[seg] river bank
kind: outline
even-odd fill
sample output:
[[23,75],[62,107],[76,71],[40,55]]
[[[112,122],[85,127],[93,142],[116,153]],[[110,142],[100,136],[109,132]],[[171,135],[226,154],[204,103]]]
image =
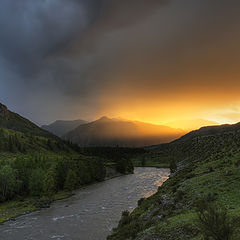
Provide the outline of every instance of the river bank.
[[[0,224],[2,224],[8,221],[15,221],[16,218],[26,214],[46,208],[49,208],[52,203],[56,201],[66,199],[74,195],[76,191],[80,190],[81,189],[85,189],[86,187],[96,183],[98,182],[94,182],[92,183],[84,186],[72,192],[62,191],[58,192],[49,198],[44,198],[40,199],[35,197],[23,197],[8,201],[0,204]],[[124,174],[119,173],[116,169],[116,165],[112,165],[110,166],[106,166],[106,176],[104,180],[105,181],[109,180],[113,178],[123,176]]]
[[50,207],[50,204],[55,201],[65,199],[70,197],[73,196],[73,193],[63,192],[57,192],[52,198],[47,200],[46,204],[46,200],[41,202],[38,198],[29,197],[16,199],[14,200],[8,201],[0,204],[0,224],[2,224],[8,221],[15,221],[17,217],[19,217],[23,215],[28,214],[35,211]]
[[[199,214],[202,209],[206,213],[206,209],[210,209],[211,217],[206,226],[219,226],[218,231],[222,235],[221,229],[229,229],[232,233],[231,238],[224,237],[219,239],[223,239],[240,240],[240,213],[239,196],[240,198],[239,186],[240,166],[239,161],[240,153],[234,156],[230,157],[204,159],[200,161],[190,162],[180,162],[174,174],[159,188],[157,193],[142,201],[136,209],[131,214],[125,213],[122,217],[117,228],[114,231],[112,235],[108,237],[108,240],[127,240],[125,239],[138,240],[200,240],[204,238],[204,230],[200,226]],[[216,225],[210,221],[215,216],[226,216],[224,221],[220,222]]]
[[0,239],[3,238],[6,240],[25,240],[27,235],[31,239],[43,240],[56,238],[54,236],[63,236],[58,239],[71,240],[105,240],[115,226],[116,227],[121,215],[122,211],[127,210],[132,211],[137,205],[139,198],[147,197],[156,192],[158,187],[168,178],[169,170],[165,169],[147,168],[135,168],[135,174],[125,175],[106,181],[93,184],[82,189],[77,190],[72,197],[62,200],[53,202],[49,208],[19,217],[14,221],[9,221],[0,226]]

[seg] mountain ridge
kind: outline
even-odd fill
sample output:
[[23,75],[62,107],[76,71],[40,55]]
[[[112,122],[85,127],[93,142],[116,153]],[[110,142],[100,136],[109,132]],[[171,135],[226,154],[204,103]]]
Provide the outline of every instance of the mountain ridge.
[[64,135],[63,138],[64,140],[68,140],[81,146],[123,146],[138,147],[142,146],[151,145],[157,143],[167,142],[177,138],[185,133],[185,132],[179,129],[175,129],[167,126],[160,125],[156,125],[137,121],[123,120],[118,119],[114,118],[112,119],[105,116],[92,122],[78,126],[78,127]]
[[63,136],[63,135],[79,126],[80,125],[88,123],[87,121],[80,119],[76,119],[78,120],[57,120],[52,123],[46,125],[42,125],[41,128],[46,130],[58,136],[59,137]]
[[56,136],[55,136],[49,132],[43,129],[42,129],[35,124],[34,123],[18,114],[11,111],[4,105],[0,103],[0,127],[1,127],[12,130],[30,134],[30,135],[41,136],[52,138],[56,138]]

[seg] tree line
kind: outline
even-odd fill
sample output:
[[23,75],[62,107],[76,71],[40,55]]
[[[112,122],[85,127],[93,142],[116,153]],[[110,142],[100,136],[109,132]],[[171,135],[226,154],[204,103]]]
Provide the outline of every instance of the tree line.
[[28,133],[24,134],[24,133],[17,132],[0,128],[0,152],[22,153],[26,153],[31,152],[37,150],[37,151],[41,150],[52,151],[56,152],[63,151],[69,152],[72,151],[70,150],[79,152],[79,147],[71,143],[64,141],[60,139],[47,138],[33,135],[34,134]]
[[6,161],[2,160],[0,163],[0,203],[18,196],[33,196],[40,197],[45,196],[50,197],[61,190],[71,191],[79,187],[95,181],[103,181],[106,172],[103,160],[98,158],[80,158],[76,159],[70,158],[59,158],[55,160],[39,155],[34,156],[20,156],[11,161]]
[[143,148],[139,148],[119,147],[88,147],[84,148],[81,148],[81,153],[88,156],[97,156],[105,159],[110,163],[116,163],[116,167],[119,172],[124,174],[127,173],[133,173],[134,169],[133,164],[131,159],[135,156],[140,155],[141,155],[147,152],[148,151]]
[[[112,163],[116,165],[117,171],[124,174],[133,172],[134,168],[130,156],[137,154],[142,153],[143,149],[125,148],[103,148],[105,147],[83,149],[73,143],[64,141],[60,139],[55,139],[36,136],[26,132],[26,134],[0,128],[0,152],[12,153],[8,159],[0,158],[0,202],[10,200],[19,196],[49,197],[53,196],[57,192],[61,190],[71,191],[79,187],[96,181],[100,181],[104,180],[106,173],[106,164]],[[56,157],[58,156],[71,156],[69,157]]]

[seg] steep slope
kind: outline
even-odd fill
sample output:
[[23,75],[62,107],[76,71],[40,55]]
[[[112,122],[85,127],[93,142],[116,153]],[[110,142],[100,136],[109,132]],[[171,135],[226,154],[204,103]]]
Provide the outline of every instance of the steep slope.
[[87,124],[85,124],[80,126],[63,136],[63,139],[71,141],[81,146],[125,146],[136,147],[148,145],[157,144],[170,141],[179,137],[185,133],[182,130],[170,128],[170,127],[156,125],[140,122],[124,120],[114,119],[110,119],[106,117],[103,117],[95,121]]
[[[190,133],[171,143],[150,147],[152,151],[164,153],[168,155],[171,162],[171,177],[159,189],[156,194],[147,199],[139,201],[139,207],[134,210],[133,213],[124,212],[118,227],[108,239],[111,240],[123,240],[127,239],[146,240],[190,240],[213,239],[227,239],[236,240],[240,239],[240,207],[239,202],[240,194],[239,189],[240,177],[240,124],[226,125],[215,127],[205,127]],[[199,220],[204,218],[205,222]]]
[[49,206],[49,203],[56,199],[60,199],[69,196],[71,191],[77,188],[90,183],[104,180],[106,176],[106,170],[112,168],[116,171],[122,174],[133,173],[133,166],[131,160],[122,155],[125,151],[124,149],[119,149],[120,152],[116,154],[114,149],[108,149],[108,155],[104,150],[104,154],[98,157],[97,151],[92,150],[85,153],[81,151],[84,155],[78,153],[82,150],[77,146],[63,140],[38,127],[33,123],[17,114],[9,111],[5,105],[0,105],[0,224],[3,222],[20,215],[28,211],[32,211],[44,207]]
[[10,159],[13,156],[33,154],[54,155],[66,155],[70,154],[77,155],[78,153],[75,146],[65,142],[60,138],[47,131],[40,128],[36,125],[27,119],[15,113],[10,111],[4,104],[0,104],[0,160],[4,157],[8,155]]
[[79,126],[87,123],[87,121],[81,120],[66,121],[60,120],[58,120],[48,125],[43,125],[42,128],[60,137],[73,130],[77,127]]
[[12,112],[4,105],[0,103],[0,127],[17,131],[36,136],[41,136],[54,138],[56,137],[47,131],[42,129],[30,121],[23,117],[17,114]]
[[214,154],[221,156],[227,155],[231,156],[238,153],[240,145],[240,123],[232,125],[225,125],[215,126],[203,127],[198,130],[193,131],[168,144],[160,145],[153,146],[149,148],[156,152],[161,151],[167,152],[171,157],[172,161],[179,161],[180,158],[182,161],[189,162],[189,164],[200,159],[205,159]]
[[212,135],[215,135],[227,133],[231,133],[238,134],[238,132],[240,129],[240,123],[238,123],[236,124],[230,125],[228,124],[216,126],[209,126],[203,127],[197,130],[189,132],[189,133],[183,136],[179,139],[177,140],[178,142],[183,141],[181,142],[188,140],[188,139],[192,139],[196,137]]

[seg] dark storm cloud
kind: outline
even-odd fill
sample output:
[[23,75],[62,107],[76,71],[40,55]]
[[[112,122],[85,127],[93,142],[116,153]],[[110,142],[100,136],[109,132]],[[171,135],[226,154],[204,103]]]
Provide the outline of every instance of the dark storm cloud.
[[134,39],[139,30],[133,29],[144,23],[145,20],[158,12],[159,8],[163,7],[170,1],[164,0],[134,0],[130,1],[126,0],[119,1],[103,0],[99,6],[96,20],[88,29],[84,35],[74,39],[71,45],[70,45],[62,51],[56,52],[47,59],[49,65],[53,64],[53,68],[55,68],[53,80],[54,78],[56,83],[63,91],[68,96],[84,98],[84,94],[89,98],[98,96],[107,83],[113,80],[112,76],[115,68],[119,64],[118,60],[127,57],[120,54],[125,52],[140,39]]
[[[1,101],[5,102],[11,108],[40,123],[46,116],[42,115],[52,111],[53,113],[52,118],[59,112],[54,110],[59,107],[61,100],[57,101],[57,98],[61,99],[61,94],[55,91],[56,88],[53,76],[54,72],[59,71],[52,66],[48,66],[45,60],[50,56],[65,48],[76,38],[80,38],[83,34],[97,17],[100,5],[98,0],[43,0],[39,1],[25,0],[20,1],[10,0],[2,0],[0,8],[0,82],[1,85],[0,90]],[[49,102],[53,103],[50,108]]]
[[108,18],[109,23],[115,27],[124,24],[130,24],[134,19],[136,22],[136,17],[131,10],[137,6],[139,13],[142,17],[144,13],[143,9],[154,4],[156,5],[159,1],[149,1],[143,0],[133,1],[122,1],[100,0],[43,0],[39,1],[25,0],[20,1],[10,0],[1,0],[0,17],[0,40],[1,38],[0,47],[1,56],[10,62],[19,65],[20,70],[33,71],[32,66],[36,63],[37,67],[41,67],[41,60],[46,57],[52,54],[57,53],[69,45],[74,40],[80,40],[84,31],[91,27],[90,25],[95,21]]
[[92,19],[92,12],[96,11],[95,6],[97,1],[71,0],[65,1],[67,0],[43,0],[39,1],[25,0],[20,1],[10,0],[1,0],[0,17],[0,48],[1,56],[11,63],[15,64],[18,70],[27,72],[35,70],[35,67],[41,67],[41,60],[45,57],[53,52],[57,51],[69,43],[77,34],[81,34],[87,27],[90,23]]
[[[1,0],[0,17],[0,40],[1,86],[1,99],[12,107],[37,121],[38,117],[33,114],[37,112],[35,108],[45,108],[46,112],[53,110],[52,119],[58,112],[59,105],[71,104],[77,100],[87,102],[91,107],[98,108],[97,100],[98,96],[98,91],[103,76],[98,76],[100,68],[102,69],[109,57],[102,59],[102,49],[98,50],[98,37],[102,38],[101,33],[101,28],[104,33],[115,29],[127,27],[138,21],[142,21],[146,17],[154,11],[157,6],[166,1],[148,0],[117,1],[105,0],[44,0],[40,1],[24,0],[20,1],[10,0]],[[77,50],[73,54],[71,51],[76,45]],[[52,108],[46,105],[50,100],[52,104]],[[21,106],[14,102],[21,102]],[[33,112],[32,116],[28,112]],[[42,118],[38,122],[42,122]]]
[[[113,5],[113,1],[104,1],[109,5],[98,20],[85,35],[67,50],[67,55],[57,59],[62,65],[61,71],[58,71],[56,79],[60,86],[64,86],[64,93],[73,96],[82,96],[90,91],[93,95],[102,94],[103,89],[124,93],[128,88],[131,93],[144,92],[146,85],[152,85],[157,92],[161,89],[177,88],[182,85],[187,85],[190,77],[191,84],[200,84],[198,79],[192,79],[192,71],[196,70],[200,74],[215,74],[219,61],[229,69],[229,60],[225,55],[238,57],[236,49],[230,49],[232,44],[236,47],[239,35],[238,25],[239,17],[237,10],[240,4],[236,2],[216,1],[195,1],[186,0],[169,2],[153,1],[137,1],[130,2],[122,1]],[[65,78],[66,72],[74,74],[66,83]],[[67,72],[65,67],[69,65],[71,71]],[[82,81],[76,81],[79,77]],[[118,88],[125,85],[125,88]],[[134,87],[138,85],[138,90]],[[222,53],[224,57],[220,58]]]
[[[216,66],[222,65],[229,66],[230,57],[234,58],[238,67],[239,17],[238,10],[240,5],[238,1],[209,0],[168,0],[123,0],[119,1],[107,0],[43,0],[39,1],[27,0],[2,0],[0,11],[0,95],[2,100],[15,110],[38,122],[45,122],[58,118],[93,117],[100,113],[106,103],[102,101],[103,95],[108,94],[113,100],[115,96],[123,94],[135,97],[152,95],[154,91],[162,95],[173,92],[174,88],[191,84],[202,85],[196,79],[192,80],[193,71],[210,75],[216,72]],[[235,65],[231,64],[231,71],[235,71]]]

